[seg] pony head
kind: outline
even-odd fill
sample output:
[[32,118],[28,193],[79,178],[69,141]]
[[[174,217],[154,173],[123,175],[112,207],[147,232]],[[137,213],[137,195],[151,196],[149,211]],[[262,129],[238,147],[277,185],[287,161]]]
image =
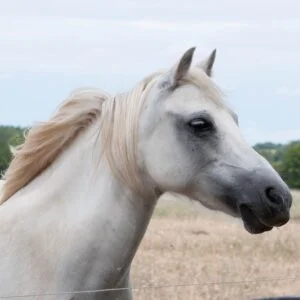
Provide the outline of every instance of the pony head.
[[149,176],[156,187],[163,192],[170,191],[182,194],[202,203],[206,207],[224,212],[234,216],[240,216],[243,220],[246,229],[252,233],[259,233],[270,230],[275,226],[280,226],[288,222],[292,200],[290,192],[287,186],[267,161],[247,144],[239,127],[236,113],[224,102],[222,93],[213,81],[211,76],[216,55],[215,49],[208,58],[195,66],[191,66],[192,59],[195,48],[191,48],[181,57],[177,63],[166,72],[162,73],[155,82],[149,92],[140,118],[139,151],[139,160],[142,168]]

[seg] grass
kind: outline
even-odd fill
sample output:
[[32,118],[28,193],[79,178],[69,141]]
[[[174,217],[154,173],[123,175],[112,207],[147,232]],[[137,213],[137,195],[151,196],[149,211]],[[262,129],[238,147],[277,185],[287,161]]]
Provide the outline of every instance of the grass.
[[[166,196],[161,201],[157,207],[148,229],[133,263],[132,276],[134,286],[203,283],[199,286],[156,288],[134,291],[135,300],[150,300],[184,299],[188,300],[225,299],[250,299],[269,296],[300,295],[300,192],[293,192],[294,204],[292,210],[292,220],[285,226],[260,235],[251,235],[245,231],[240,220],[228,217],[223,214],[209,211],[187,201]],[[250,281],[236,284],[205,284],[215,282],[240,282],[242,281]],[[265,281],[266,278],[279,280],[273,281]],[[294,280],[285,280],[283,279],[298,277]]]
[[300,220],[300,190],[298,191],[294,191],[292,192],[293,196],[293,200],[292,215],[291,213],[292,217],[292,218]]

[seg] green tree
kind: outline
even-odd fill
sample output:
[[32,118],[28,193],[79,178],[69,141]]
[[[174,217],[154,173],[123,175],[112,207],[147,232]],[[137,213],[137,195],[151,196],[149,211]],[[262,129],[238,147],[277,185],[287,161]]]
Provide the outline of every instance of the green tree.
[[283,154],[283,158],[282,163],[280,168],[280,172],[282,177],[289,186],[289,187],[294,188],[300,188],[300,141],[294,141],[296,142],[292,142],[285,147],[285,150]]
[[19,127],[7,126],[0,126],[0,178],[5,170],[6,170],[12,158],[12,155],[9,146],[16,146],[24,142],[24,129]]

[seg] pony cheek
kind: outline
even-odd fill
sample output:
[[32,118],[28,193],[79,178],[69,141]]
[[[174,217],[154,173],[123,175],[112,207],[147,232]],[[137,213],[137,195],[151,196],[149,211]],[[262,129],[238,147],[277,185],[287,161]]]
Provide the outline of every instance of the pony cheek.
[[183,193],[189,183],[189,173],[184,171],[189,167],[184,168],[182,162],[174,163],[172,157],[167,158],[159,155],[155,155],[155,162],[150,161],[147,168],[147,172],[154,183],[155,186],[159,188],[163,192],[169,191],[174,192]]

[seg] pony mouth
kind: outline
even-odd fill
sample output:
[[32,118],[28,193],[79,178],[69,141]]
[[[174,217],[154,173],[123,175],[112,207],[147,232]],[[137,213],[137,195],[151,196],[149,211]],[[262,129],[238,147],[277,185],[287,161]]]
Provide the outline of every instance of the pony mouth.
[[241,217],[243,221],[245,229],[250,233],[253,234],[259,234],[268,231],[272,230],[273,227],[266,224],[262,222],[248,206],[244,204],[240,205],[240,211]]

